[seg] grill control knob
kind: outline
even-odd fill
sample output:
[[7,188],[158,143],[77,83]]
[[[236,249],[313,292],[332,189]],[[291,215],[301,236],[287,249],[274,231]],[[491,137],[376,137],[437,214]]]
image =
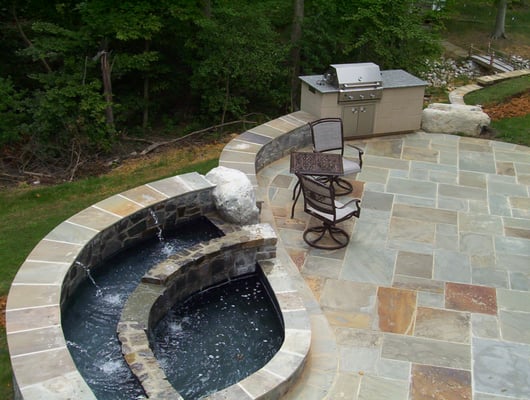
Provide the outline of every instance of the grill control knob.
[[360,96],[359,94],[359,97],[361,100],[364,99],[365,96],[361,94]]
[[375,94],[373,93],[371,93],[370,96],[372,99],[375,98]]
[[347,95],[347,96],[349,100],[353,100],[354,98],[354,96],[352,95]]

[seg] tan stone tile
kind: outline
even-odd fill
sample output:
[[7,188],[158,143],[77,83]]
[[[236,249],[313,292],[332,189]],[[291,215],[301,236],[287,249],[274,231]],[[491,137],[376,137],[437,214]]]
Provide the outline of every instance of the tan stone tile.
[[412,374],[410,400],[472,400],[471,371],[423,365],[413,364],[412,369]]
[[301,270],[303,266],[307,256],[307,252],[306,250],[287,248],[285,249],[293,262],[297,267],[299,271]]
[[514,197],[509,197],[509,199],[510,203],[513,208],[518,208],[526,210],[530,210],[530,198],[528,197],[522,197],[512,196]]
[[370,315],[360,313],[337,311],[339,310],[325,310],[324,313],[327,318],[331,326],[338,327],[356,328],[367,329],[371,327],[372,319]]
[[148,206],[159,202],[166,199],[167,197],[159,192],[150,187],[146,185],[137,187],[122,193],[123,196],[145,206]]
[[379,287],[377,292],[378,306],[378,317],[379,327],[382,331],[387,332],[411,335],[414,328],[414,317],[416,310],[416,293],[412,291],[400,289],[392,288]]
[[401,217],[416,220],[455,225],[457,224],[457,212],[449,210],[445,210],[427,207],[422,207],[403,204],[395,204],[394,206],[392,215],[395,217]]
[[395,140],[372,141],[367,144],[367,153],[371,155],[377,156],[397,158],[399,159],[401,157],[402,147],[402,141],[399,139]]
[[505,234],[506,236],[517,237],[521,238],[530,239],[530,230],[525,229],[511,228],[506,227],[505,230]]
[[435,236],[435,224],[431,222],[414,220],[406,218],[402,218],[392,217],[391,220],[389,232],[389,239],[398,240],[404,240],[425,243],[433,243]]
[[422,307],[418,307],[414,330],[414,336],[424,337],[429,338],[454,342],[469,343],[470,339],[470,313]]
[[496,290],[493,288],[482,286],[471,285],[467,284],[453,283],[448,282],[445,286],[445,304],[446,308],[463,311],[475,312],[495,315],[497,312]]
[[421,161],[431,162],[435,163],[438,161],[439,151],[431,149],[420,148],[416,147],[405,146],[403,148],[402,159],[408,160]]
[[496,164],[497,170],[497,174],[502,175],[514,176],[515,174],[515,168],[513,163],[511,162],[497,162]]
[[321,293],[325,280],[325,278],[316,276],[304,276],[304,279],[306,283],[315,297],[316,301],[320,301]]
[[441,281],[429,279],[415,277],[397,274],[395,274],[392,287],[423,291],[433,293],[444,293],[444,283]]
[[130,200],[125,198],[118,195],[115,195],[99,202],[95,206],[101,209],[109,212],[113,214],[121,217],[125,217],[134,213],[138,211],[143,207],[136,203],[135,203]]

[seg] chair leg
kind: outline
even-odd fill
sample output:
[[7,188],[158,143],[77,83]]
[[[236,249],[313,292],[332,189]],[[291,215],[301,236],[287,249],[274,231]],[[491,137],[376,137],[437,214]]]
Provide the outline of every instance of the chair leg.
[[298,181],[293,189],[293,196],[292,194],[293,203],[291,211],[291,219],[294,218],[294,213],[296,204],[300,195],[302,190],[300,182]]
[[335,194],[337,196],[343,196],[349,194],[353,192],[353,187],[350,182],[349,182],[344,179],[337,177],[336,177],[332,180],[336,187]]
[[[309,245],[316,248],[327,250],[333,250],[342,248],[346,246],[349,242],[349,236],[343,229],[327,224],[325,224],[320,226],[309,228],[304,232],[303,237],[304,241]],[[326,245],[318,243],[326,236],[326,232],[328,235],[336,244],[332,244]],[[312,238],[309,236],[316,234],[317,236],[316,238]]]

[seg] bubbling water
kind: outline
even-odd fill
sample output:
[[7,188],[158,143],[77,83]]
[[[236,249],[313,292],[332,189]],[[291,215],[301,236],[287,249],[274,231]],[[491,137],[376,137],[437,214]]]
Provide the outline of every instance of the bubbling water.
[[151,347],[164,370],[169,381],[185,399],[196,399],[222,389],[243,379],[264,366],[278,351],[283,341],[283,333],[282,322],[262,277],[258,273],[230,281],[192,296],[187,301],[172,308],[155,328],[151,336]]

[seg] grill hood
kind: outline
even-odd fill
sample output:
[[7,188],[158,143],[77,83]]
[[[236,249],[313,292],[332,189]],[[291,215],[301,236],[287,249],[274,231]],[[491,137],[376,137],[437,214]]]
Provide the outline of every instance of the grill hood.
[[360,88],[377,88],[382,86],[382,76],[378,65],[374,63],[353,63],[351,64],[332,64],[326,76],[326,81],[330,84],[341,90],[344,90]]

